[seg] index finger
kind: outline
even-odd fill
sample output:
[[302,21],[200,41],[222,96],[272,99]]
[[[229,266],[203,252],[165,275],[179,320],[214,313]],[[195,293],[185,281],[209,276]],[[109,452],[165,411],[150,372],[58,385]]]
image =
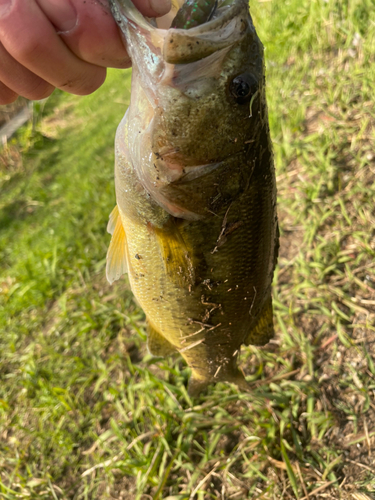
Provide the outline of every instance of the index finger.
[[[130,60],[125,49],[122,36],[112,15],[108,1],[104,0],[92,2],[93,1],[70,0],[70,4],[75,13],[75,17],[67,15],[66,9],[68,0],[37,0],[44,13],[58,29],[60,37],[73,52],[83,60],[105,67],[125,68],[130,66]],[[165,14],[170,10],[171,4],[170,0],[134,0],[135,5],[144,16],[155,17]],[[62,23],[61,19],[65,17],[66,21]]]
[[7,11],[0,3],[0,40],[5,48],[12,57],[29,70],[54,86],[72,93],[83,95],[93,92],[104,82],[106,72],[104,68],[91,64],[80,59],[74,54],[69,49],[59,37],[54,27],[35,1],[10,0]]

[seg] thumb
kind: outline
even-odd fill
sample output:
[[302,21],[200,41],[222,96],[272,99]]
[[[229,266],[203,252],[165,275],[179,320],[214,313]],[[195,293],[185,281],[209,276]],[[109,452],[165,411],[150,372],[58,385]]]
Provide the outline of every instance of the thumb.
[[[54,24],[58,31],[65,32],[72,30],[77,23],[77,19],[78,11],[91,10],[98,12],[100,7],[107,15],[111,13],[109,5],[109,0],[88,0],[84,1],[70,0],[37,0],[37,2],[52,23]],[[171,7],[171,0],[134,0],[134,4],[143,15],[150,17],[157,17],[168,13]]]
[[[40,7],[53,25],[64,42],[75,55],[87,62],[104,67],[126,68],[132,65],[125,49],[121,34],[111,13],[108,0],[36,0]],[[156,17],[169,12],[171,5],[170,0],[134,0],[134,4],[142,14],[151,17]]]

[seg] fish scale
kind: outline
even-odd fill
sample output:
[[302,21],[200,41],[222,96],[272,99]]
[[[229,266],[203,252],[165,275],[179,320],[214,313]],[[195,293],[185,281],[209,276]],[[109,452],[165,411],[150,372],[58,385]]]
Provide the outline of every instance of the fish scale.
[[242,390],[247,387],[243,374],[237,367],[237,360],[242,344],[265,345],[273,335],[271,285],[278,252],[278,236],[275,177],[265,94],[263,48],[255,32],[246,2],[238,0],[224,6],[218,5],[212,20],[186,30],[173,27],[167,30],[157,29],[137,12],[128,0],[112,0],[134,66],[130,107],[117,131],[115,177],[117,205],[111,216],[112,237],[107,256],[107,276],[110,282],[120,277],[126,266],[132,291],[145,312],[148,326],[148,345],[150,352],[158,356],[180,353],[192,371],[189,386],[190,394],[197,395],[210,383],[218,381],[235,382]]

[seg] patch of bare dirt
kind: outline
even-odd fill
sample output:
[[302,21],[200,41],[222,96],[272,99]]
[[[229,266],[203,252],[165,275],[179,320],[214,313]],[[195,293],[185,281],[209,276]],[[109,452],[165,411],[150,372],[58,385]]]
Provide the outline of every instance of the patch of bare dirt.
[[[362,102],[360,89],[351,89],[352,99],[347,109],[336,106],[312,106],[306,111],[303,136],[332,134],[339,138],[333,145],[334,160],[329,182],[323,186],[315,202],[322,203],[330,196],[333,203],[340,203],[345,207],[348,224],[343,224],[340,211],[335,211],[318,227],[314,241],[332,242],[332,256],[328,245],[321,254],[321,262],[315,261],[314,249],[304,247],[304,229],[297,224],[294,213],[288,213],[288,204],[279,211],[281,231],[278,282],[278,294],[299,306],[300,310],[293,318],[295,326],[304,333],[313,349],[313,360],[318,390],[316,397],[316,410],[333,415],[334,423],[323,438],[328,448],[338,450],[342,461],[334,470],[340,482],[340,488],[330,487],[308,498],[323,498],[349,500],[375,500],[375,370],[370,366],[375,366],[375,265],[372,256],[375,249],[375,206],[372,199],[369,203],[369,195],[373,190],[375,174],[375,155],[373,145],[373,136],[375,128],[373,101]],[[291,200],[297,190],[301,197],[305,196],[300,187],[302,181],[311,174],[295,157],[278,178],[278,190],[280,199]],[[294,263],[303,251],[306,261],[310,260],[317,264],[336,265],[334,270],[320,278],[312,272],[310,288],[304,290],[302,300],[295,293],[292,285],[300,282],[294,271]],[[331,315],[327,311],[332,310],[332,302],[343,313],[337,326],[335,310]],[[320,315],[318,307],[313,306],[319,298],[328,313]],[[355,233],[369,236],[362,245]],[[362,253],[365,244],[368,253]],[[335,262],[335,250],[339,256]]]
[[[54,113],[44,118],[39,125],[39,129],[42,134],[46,137],[50,139],[55,139],[59,136],[59,132],[64,129],[68,128],[70,116],[74,109],[74,103],[64,103],[55,109]],[[81,123],[82,123],[83,119],[78,119],[76,116],[74,120],[75,125]]]
[[23,171],[23,162],[22,153],[19,147],[15,145],[8,144],[0,150],[0,172],[5,172],[6,175],[18,173]]

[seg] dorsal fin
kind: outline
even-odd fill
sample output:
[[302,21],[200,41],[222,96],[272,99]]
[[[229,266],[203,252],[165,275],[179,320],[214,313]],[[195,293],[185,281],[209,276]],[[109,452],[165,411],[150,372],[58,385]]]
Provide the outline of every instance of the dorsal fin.
[[107,255],[106,276],[110,284],[119,279],[123,274],[127,272],[127,245],[126,236],[119,213],[117,205],[111,212],[107,229],[112,235],[111,241],[108,250]]

